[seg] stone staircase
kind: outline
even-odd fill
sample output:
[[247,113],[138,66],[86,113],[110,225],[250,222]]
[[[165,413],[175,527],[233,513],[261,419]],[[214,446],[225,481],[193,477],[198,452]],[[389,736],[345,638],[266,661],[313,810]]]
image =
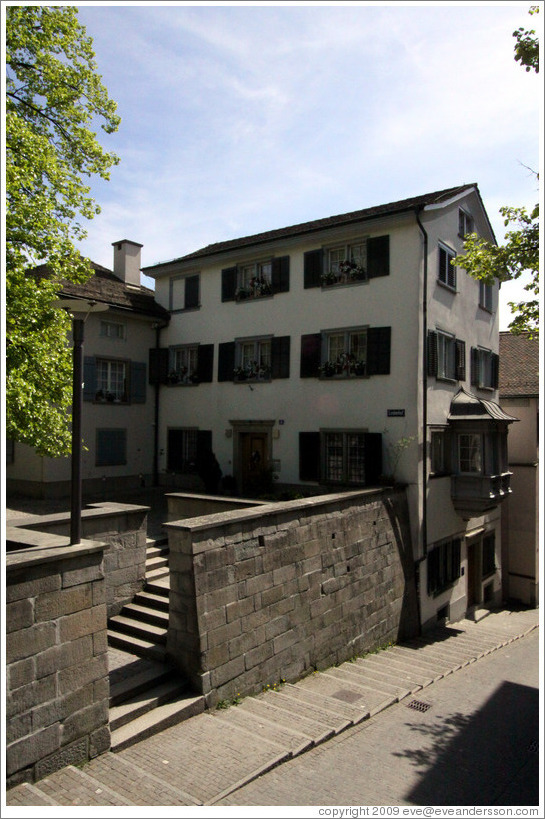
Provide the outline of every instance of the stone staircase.
[[166,638],[168,627],[169,595],[168,538],[148,539],[146,567],[146,583],[143,590],[116,615],[110,618],[108,624],[108,644],[116,653],[118,668],[110,672],[110,714],[111,748],[116,752],[204,710],[204,698],[191,693],[179,670],[169,662],[166,653]]

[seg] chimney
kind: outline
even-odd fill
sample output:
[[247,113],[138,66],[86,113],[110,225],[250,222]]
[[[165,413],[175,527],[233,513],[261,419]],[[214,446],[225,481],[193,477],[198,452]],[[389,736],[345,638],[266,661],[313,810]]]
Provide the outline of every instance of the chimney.
[[129,240],[120,240],[122,241],[112,243],[114,248],[114,274],[128,285],[140,286],[140,269],[141,265],[140,254],[143,245]]

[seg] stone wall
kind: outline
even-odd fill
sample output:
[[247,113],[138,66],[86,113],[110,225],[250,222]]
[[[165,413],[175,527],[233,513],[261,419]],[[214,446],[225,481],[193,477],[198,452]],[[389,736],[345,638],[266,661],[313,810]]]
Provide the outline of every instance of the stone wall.
[[18,550],[6,554],[6,698],[6,781],[9,787],[22,781],[35,781],[68,764],[75,764],[108,750],[110,743],[108,720],[109,690],[103,544],[85,540],[77,546],[66,546],[66,538],[46,534],[41,541],[37,532],[28,533],[31,548],[25,548],[22,533]]
[[192,517],[198,517],[228,511],[239,510],[245,508],[267,505],[267,502],[263,501],[211,495],[200,495],[188,493],[170,493],[166,495],[168,507],[168,520],[172,521]]
[[[104,567],[106,578],[106,601],[109,617],[118,613],[124,605],[132,601],[135,594],[142,589],[145,581],[145,574],[148,507],[108,502],[94,503],[82,510],[82,538],[99,541],[108,545],[104,557]],[[29,545],[35,541],[43,545],[47,542],[46,537],[70,536],[70,513],[56,513],[32,518],[10,519],[7,531],[7,549],[20,548],[21,543]]]
[[171,592],[167,651],[212,705],[225,698],[260,691],[262,686],[283,680],[292,681],[315,669],[326,667],[377,646],[418,632],[417,604],[407,504],[404,491],[364,490],[279,503],[166,524],[169,532]]

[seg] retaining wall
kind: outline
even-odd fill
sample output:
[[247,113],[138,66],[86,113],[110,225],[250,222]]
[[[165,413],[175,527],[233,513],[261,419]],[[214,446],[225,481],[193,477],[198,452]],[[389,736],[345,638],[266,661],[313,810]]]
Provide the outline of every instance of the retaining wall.
[[105,544],[87,541],[75,546],[66,546],[66,538],[29,532],[30,548],[25,549],[22,533],[18,550],[6,554],[6,745],[6,781],[9,787],[22,781],[35,781],[68,764],[76,764],[106,751],[111,746],[108,719],[109,686],[107,644],[107,616],[103,556]]
[[[122,607],[131,601],[136,593],[142,589],[145,581],[145,574],[148,507],[108,502],[94,503],[81,511],[82,538],[95,540],[108,545],[104,555],[104,569],[106,578],[105,599],[109,617],[119,613]],[[70,512],[10,520],[7,530],[6,550],[18,549],[33,545],[47,545],[47,537],[70,536]]]
[[324,668],[377,646],[418,632],[418,615],[407,502],[403,490],[366,490],[321,496],[168,523],[170,554],[170,619],[166,649],[199,691],[206,695],[209,706],[234,695],[254,693],[282,679],[294,681],[315,668]]

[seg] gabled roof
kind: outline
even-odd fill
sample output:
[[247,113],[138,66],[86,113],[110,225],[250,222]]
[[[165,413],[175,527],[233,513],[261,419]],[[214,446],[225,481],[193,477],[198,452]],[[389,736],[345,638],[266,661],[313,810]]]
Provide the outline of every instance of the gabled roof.
[[539,393],[539,342],[537,336],[530,340],[529,333],[524,333],[517,335],[507,332],[501,332],[499,349],[500,359],[500,368],[499,389],[501,397],[537,397]]
[[471,183],[394,202],[299,224],[231,240],[211,244],[184,256],[143,268],[147,272],[177,262],[185,262],[229,251],[273,241],[311,233],[332,227],[354,224],[382,216],[387,216],[410,211],[428,206],[443,203],[459,195],[472,189],[478,191],[477,183]]
[[452,400],[448,417],[449,421],[471,420],[469,421],[482,420],[486,421],[491,420],[511,422],[520,420],[508,414],[495,402],[479,398],[473,394],[461,388]]
[[[91,261],[94,273],[86,282],[79,284],[65,280],[61,280],[61,286],[58,292],[61,297],[85,299],[107,304],[111,307],[168,321],[170,317],[168,312],[155,301],[154,290],[141,286],[128,285],[120,279],[111,271]],[[49,277],[49,271],[47,265],[41,265],[29,271],[30,275],[41,277]]]

